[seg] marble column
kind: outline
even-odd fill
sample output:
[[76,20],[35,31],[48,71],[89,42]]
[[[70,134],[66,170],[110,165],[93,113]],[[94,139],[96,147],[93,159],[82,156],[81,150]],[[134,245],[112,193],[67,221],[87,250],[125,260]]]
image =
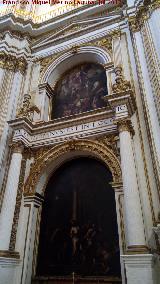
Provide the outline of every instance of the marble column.
[[144,231],[144,227],[141,208],[140,199],[138,188],[136,172],[134,157],[132,146],[132,140],[131,133],[132,129],[130,120],[126,120],[122,119],[124,120],[119,120],[117,124],[118,126],[120,142],[120,150],[121,162],[122,174],[124,194],[124,200],[125,222],[125,229],[126,235],[127,251],[146,252],[147,250]]
[[8,178],[5,191],[0,218],[0,250],[7,250],[9,249],[9,245],[11,233],[14,214],[15,207],[16,203],[16,199],[20,173],[22,157],[23,145],[18,143],[13,146],[13,152],[10,164],[10,166],[8,174]]

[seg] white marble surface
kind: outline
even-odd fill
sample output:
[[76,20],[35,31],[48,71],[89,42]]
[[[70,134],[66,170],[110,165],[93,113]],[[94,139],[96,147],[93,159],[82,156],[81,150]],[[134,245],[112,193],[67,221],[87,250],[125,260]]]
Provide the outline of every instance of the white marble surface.
[[17,192],[19,179],[20,170],[21,166],[22,154],[20,153],[13,153],[10,165],[8,176],[5,193],[3,201],[2,209],[0,217],[0,233],[1,231],[0,238],[0,250],[8,250],[9,247],[10,237],[12,226],[16,201]]
[[125,219],[126,236],[127,246],[141,245],[145,245],[145,239],[143,222],[141,209],[140,200],[138,189],[137,179],[133,152],[131,135],[129,131],[123,131],[119,133],[120,141],[120,149],[121,161],[122,175],[123,183],[124,197]]

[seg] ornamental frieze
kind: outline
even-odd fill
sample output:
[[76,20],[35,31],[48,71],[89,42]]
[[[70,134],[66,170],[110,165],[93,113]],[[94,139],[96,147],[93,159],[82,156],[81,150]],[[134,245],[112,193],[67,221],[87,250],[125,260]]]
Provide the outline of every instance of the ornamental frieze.
[[31,128],[28,132],[28,129],[27,131],[28,125],[21,126],[21,127],[14,131],[13,140],[13,142],[22,141],[26,146],[27,147],[37,147],[47,145],[55,144],[59,143],[73,139],[79,139],[92,136],[95,135],[99,135],[107,132],[111,133],[116,131],[116,126],[113,122],[113,118],[107,118],[105,119],[104,119],[92,122],[84,123],[78,125],[74,125],[69,127],[61,128],[53,130],[47,131],[44,127],[44,130],[41,130],[41,133],[33,134]]

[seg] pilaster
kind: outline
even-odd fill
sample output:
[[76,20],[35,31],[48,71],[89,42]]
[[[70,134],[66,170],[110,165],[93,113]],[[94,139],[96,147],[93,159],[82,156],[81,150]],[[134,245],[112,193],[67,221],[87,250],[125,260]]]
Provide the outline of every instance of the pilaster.
[[13,148],[13,152],[10,165],[6,187],[3,201],[1,214],[0,217],[0,229],[1,233],[0,238],[0,250],[7,251],[9,248],[10,237],[12,228],[12,225],[14,214],[18,185],[21,166],[21,165],[23,146],[21,143],[17,143],[12,146]]
[[54,94],[54,92],[50,85],[47,83],[43,83],[45,84],[40,84],[38,87],[39,91],[39,95],[38,93],[37,96],[36,101],[39,108],[41,110],[40,115],[40,120],[43,121],[49,121],[47,120],[51,119],[52,101]]
[[[150,149],[155,175],[155,179],[157,184],[157,188],[159,188],[160,182],[160,178],[159,180],[160,174],[160,164],[159,160],[160,152],[160,145],[159,143],[160,137],[159,114],[159,103],[156,102],[154,91],[151,84],[151,78],[148,70],[145,52],[145,48],[148,49],[149,45],[145,47],[144,44],[142,36],[142,32],[140,31],[140,27],[138,28],[132,28],[132,32],[133,44],[135,54],[135,58],[137,66],[137,70],[141,89],[142,102],[145,119],[146,126]],[[160,196],[159,190],[157,193],[157,197],[159,200]],[[150,55],[151,56],[153,56],[152,51]]]
[[35,240],[36,240],[38,236],[34,235],[39,233],[35,231],[37,230],[36,226],[37,218],[39,211],[40,208],[43,201],[43,197],[39,194],[35,193],[37,194],[30,196],[25,196],[24,201],[24,209],[25,221],[24,226],[25,236],[25,243],[23,240],[23,243],[25,247],[25,253],[23,257],[22,272],[22,284],[30,284],[31,282],[31,278],[33,275],[33,268],[32,266],[33,262],[33,258],[38,256],[34,256],[34,251],[37,251],[36,245],[37,245]]

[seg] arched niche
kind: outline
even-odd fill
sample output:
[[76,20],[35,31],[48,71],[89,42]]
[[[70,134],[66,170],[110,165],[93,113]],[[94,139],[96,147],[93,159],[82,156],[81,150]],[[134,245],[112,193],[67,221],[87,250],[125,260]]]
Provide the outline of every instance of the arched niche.
[[78,47],[75,51],[73,50],[66,52],[59,56],[51,62],[44,72],[43,77],[42,75],[41,83],[47,83],[54,87],[56,83],[61,77],[63,73],[77,65],[82,63],[83,62],[91,62],[99,64],[104,65],[108,64],[112,62],[112,58],[110,53],[99,47],[91,46],[82,47]]
[[[47,184],[52,175],[56,172],[57,169],[67,162],[80,157],[86,157],[94,159],[100,161],[111,173],[111,179],[113,183],[111,188],[114,192],[113,188],[117,187],[122,186],[122,182],[121,169],[120,164],[118,159],[112,150],[104,143],[99,141],[91,140],[72,140],[52,147],[48,149],[42,149],[38,151],[36,155],[29,175],[25,183],[24,189],[24,193],[25,203],[36,202],[33,213],[29,215],[31,221],[34,213],[35,223],[37,219],[38,225],[39,223],[41,212],[40,197],[44,196],[46,189]],[[123,228],[122,221],[120,218],[119,211],[122,215],[122,211],[121,204],[116,197],[116,206],[118,226],[118,232],[119,232],[121,248],[124,242],[124,239],[122,234]],[[33,275],[36,274],[35,270],[35,266],[37,259],[37,242],[35,242],[35,246],[29,251],[30,259],[34,259],[34,270]],[[34,240],[39,235],[39,231],[40,227],[36,227],[32,228],[32,232],[29,232],[29,238]],[[34,248],[34,254],[32,253]]]

